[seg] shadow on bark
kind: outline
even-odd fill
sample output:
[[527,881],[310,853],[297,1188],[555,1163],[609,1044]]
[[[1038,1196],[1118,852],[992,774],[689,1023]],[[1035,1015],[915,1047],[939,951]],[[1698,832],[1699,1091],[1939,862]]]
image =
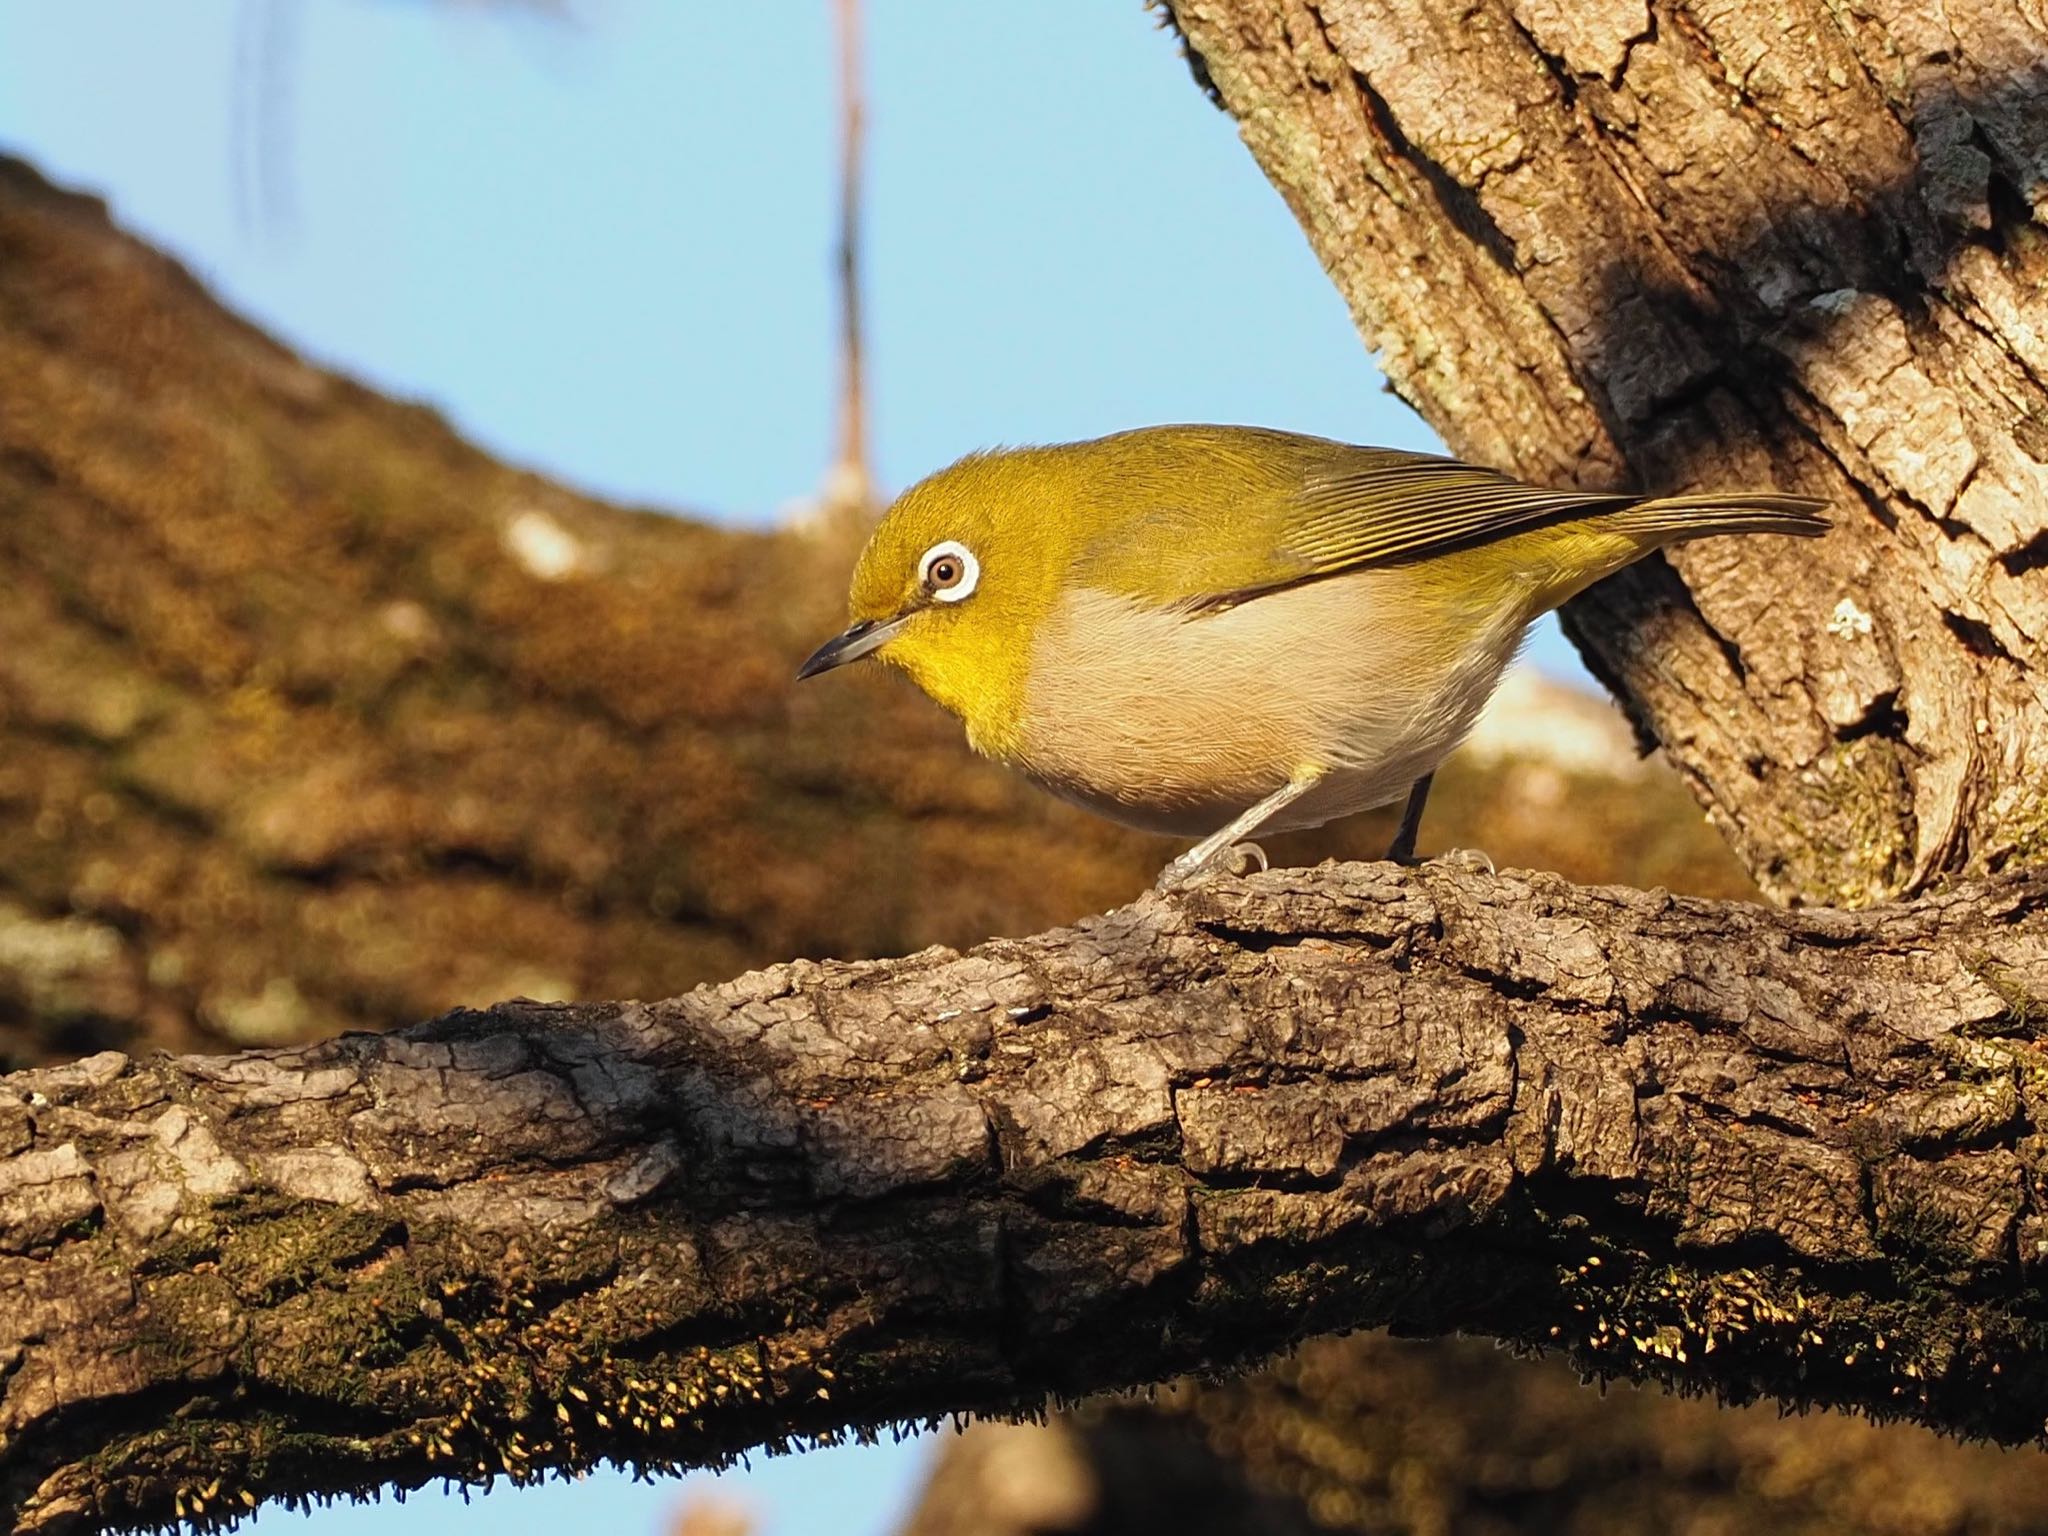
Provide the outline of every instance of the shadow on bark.
[[[1832,197],[1737,200],[1725,229],[1687,229],[1598,273],[1592,334],[1574,352],[1609,440],[1627,446],[1630,484],[1677,488],[1768,477],[1829,498],[1853,536],[1778,563],[1746,563],[1738,573],[1712,547],[1679,552],[1684,583],[1660,562],[1626,572],[1566,611],[1565,624],[1594,672],[1632,711],[1646,744],[1657,739],[1640,699],[1705,712],[1721,729],[1691,737],[1679,757],[1765,889],[1778,897],[1850,904],[1913,892],[1945,879],[2037,863],[2048,848],[2048,716],[2041,685],[2048,658],[2048,349],[2038,337],[2048,313],[2048,233],[2034,209],[2048,204],[2048,63],[2033,59],[1972,90],[1917,78],[1895,101],[1897,139],[1877,167],[1866,154],[1811,171],[1834,182]],[[1720,680],[1672,679],[1679,629],[1705,635],[1726,663]],[[1598,122],[1613,93],[1587,81],[1580,109]]]

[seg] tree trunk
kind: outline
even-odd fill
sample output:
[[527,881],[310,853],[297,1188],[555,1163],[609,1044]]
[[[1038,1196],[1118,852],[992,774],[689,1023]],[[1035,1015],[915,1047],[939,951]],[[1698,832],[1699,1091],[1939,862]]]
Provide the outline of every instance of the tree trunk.
[[1827,0],[1469,0],[1167,0],[1197,66],[1300,221],[1396,388],[1462,455],[1554,483],[1657,488],[1775,485],[1828,497],[1841,527],[1818,548],[1729,540],[1685,548],[1607,583],[1569,608],[1566,622],[1593,665],[1694,783],[1763,887],[1778,898],[1851,903],[1920,891],[1949,876],[2039,861],[2048,839],[2048,311],[2048,21],[2033,0],[1880,0],[1848,10]]
[[659,1004],[512,1004],[395,1034],[229,1058],[100,1056],[7,1079],[0,1186],[0,1335],[10,1347],[0,1472],[18,1527],[55,1530],[231,1510],[253,1499],[590,1465],[695,1465],[769,1442],[972,1410],[1004,1411],[1247,1361],[1312,1332],[1362,1326],[1478,1332],[1741,1399],[1836,1403],[2011,1442],[2039,1436],[2048,1407],[2037,1281],[2048,1216],[2034,1179],[2044,1071],[2022,1016],[2048,988],[2048,878],[2033,874],[1866,913],[1786,914],[1523,877],[1354,865],[1220,882],[1036,938],[856,965],[797,962]]

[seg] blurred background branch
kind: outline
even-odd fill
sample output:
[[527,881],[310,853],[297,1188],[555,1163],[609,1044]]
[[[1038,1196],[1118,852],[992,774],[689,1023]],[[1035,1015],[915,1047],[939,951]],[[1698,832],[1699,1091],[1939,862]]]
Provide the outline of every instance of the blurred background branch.
[[876,493],[870,466],[868,446],[866,365],[862,313],[861,237],[865,118],[862,41],[862,0],[831,0],[838,57],[840,159],[838,191],[838,228],[835,265],[839,311],[840,384],[837,453],[823,490],[823,515],[849,529],[863,528],[876,509]]

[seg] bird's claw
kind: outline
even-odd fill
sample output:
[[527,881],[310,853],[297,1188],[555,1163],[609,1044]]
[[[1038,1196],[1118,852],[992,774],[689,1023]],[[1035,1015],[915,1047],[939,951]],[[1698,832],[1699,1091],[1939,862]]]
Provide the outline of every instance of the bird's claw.
[[1481,849],[1448,849],[1434,855],[1422,856],[1415,854],[1412,849],[1404,850],[1397,846],[1386,855],[1387,861],[1405,869],[1417,869],[1430,864],[1443,864],[1475,873],[1496,874],[1496,868],[1490,856]]
[[1497,873],[1494,862],[1485,851],[1476,849],[1450,849],[1437,856],[1433,862],[1438,862],[1466,870],[1473,873],[1481,873],[1491,876]]
[[1239,877],[1255,872],[1263,872],[1270,868],[1268,857],[1256,843],[1242,841],[1199,858],[1195,849],[1172,860],[1162,870],[1153,888],[1164,891],[1190,886],[1212,875],[1224,873]]
[[1257,843],[1246,841],[1234,845],[1222,851],[1215,860],[1215,868],[1227,867],[1233,875],[1243,877],[1255,872],[1262,873],[1270,869],[1269,858]]

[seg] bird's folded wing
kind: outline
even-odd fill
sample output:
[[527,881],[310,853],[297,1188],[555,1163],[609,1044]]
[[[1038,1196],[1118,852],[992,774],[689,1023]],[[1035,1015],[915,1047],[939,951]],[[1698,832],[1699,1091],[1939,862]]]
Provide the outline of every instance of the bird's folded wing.
[[[1329,452],[1304,454],[1297,473],[1234,487],[1234,496],[1206,496],[1201,505],[1164,506],[1143,514],[1143,533],[1129,527],[1110,533],[1081,564],[1081,578],[1146,602],[1196,612],[1234,605],[1276,590],[1352,570],[1418,560],[1494,541],[1532,528],[1629,506],[1640,497],[1535,488],[1497,472],[1438,457],[1319,444]],[[1147,555],[1141,566],[1128,553],[1139,548]]]

